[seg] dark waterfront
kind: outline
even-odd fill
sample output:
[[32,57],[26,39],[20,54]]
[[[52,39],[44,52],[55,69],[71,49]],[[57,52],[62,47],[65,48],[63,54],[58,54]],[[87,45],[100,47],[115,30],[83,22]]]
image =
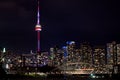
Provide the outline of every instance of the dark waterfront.
[[0,80],[119,80],[120,76],[119,78],[119,75],[117,75],[110,77],[107,75],[103,75],[99,76],[98,74],[98,77],[94,78],[89,75],[67,75],[57,74],[59,75],[55,75],[41,76],[33,76],[35,77],[31,76],[27,76],[13,75],[9,75],[5,76],[2,78],[0,78]]

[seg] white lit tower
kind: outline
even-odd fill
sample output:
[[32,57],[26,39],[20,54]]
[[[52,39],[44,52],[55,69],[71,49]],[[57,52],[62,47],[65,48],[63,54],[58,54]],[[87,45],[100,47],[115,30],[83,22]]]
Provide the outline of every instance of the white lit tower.
[[41,30],[40,19],[40,15],[39,4],[39,0],[38,1],[38,6],[37,19],[37,23],[35,27],[35,31],[37,31],[37,52],[40,53],[40,32],[42,29]]

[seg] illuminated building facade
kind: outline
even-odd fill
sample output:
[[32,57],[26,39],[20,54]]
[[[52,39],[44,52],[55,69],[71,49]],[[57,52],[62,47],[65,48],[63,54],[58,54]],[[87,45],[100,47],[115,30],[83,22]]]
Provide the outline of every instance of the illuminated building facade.
[[110,43],[107,43],[107,63],[108,67],[110,70],[110,72],[116,73],[120,73],[120,44],[118,44],[114,41]]
[[97,69],[105,67],[106,63],[106,56],[105,47],[101,46],[96,46],[98,47],[94,47],[93,58],[94,63],[94,67]]
[[107,64],[109,65],[113,65],[117,64],[117,46],[115,41],[111,43],[107,43]]
[[54,66],[59,66],[63,64],[63,54],[64,54],[62,49],[59,49],[56,47],[52,48],[50,48],[50,52],[49,65]]
[[75,41],[69,41],[65,42],[67,43],[67,49],[68,53],[67,60],[69,62],[76,62],[76,60],[75,56],[76,58],[75,53],[76,55],[75,50]]
[[88,44],[90,43],[85,42],[83,43],[82,43],[80,47],[81,53],[81,61],[85,63],[93,64],[92,55],[92,49],[90,45]]
[[54,52],[55,54],[54,48],[51,47],[50,50],[49,58],[48,65],[50,66],[54,66],[54,59],[55,57]]
[[105,74],[109,73],[109,69],[107,69],[106,64],[107,60],[106,57],[106,53],[105,46],[96,46],[92,49],[94,49],[93,52],[93,60],[94,62],[93,63],[94,73],[99,74]]
[[117,64],[119,64],[120,66],[120,44],[117,44]]

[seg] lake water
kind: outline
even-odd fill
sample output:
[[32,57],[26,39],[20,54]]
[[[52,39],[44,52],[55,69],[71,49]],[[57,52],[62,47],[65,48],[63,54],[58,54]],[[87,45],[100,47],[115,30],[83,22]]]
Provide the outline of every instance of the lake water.
[[46,77],[36,77],[38,76],[34,77],[22,76],[11,76],[7,77],[7,76],[2,79],[0,79],[1,80],[120,80],[116,77],[112,78],[108,77],[101,78],[103,77],[99,78],[101,77],[95,77],[97,78],[88,76],[74,75],[68,75],[70,76],[66,75],[50,75]]

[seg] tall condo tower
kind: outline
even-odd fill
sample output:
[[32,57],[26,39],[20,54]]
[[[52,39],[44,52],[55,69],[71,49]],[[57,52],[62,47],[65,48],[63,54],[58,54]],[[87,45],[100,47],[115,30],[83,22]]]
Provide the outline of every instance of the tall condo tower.
[[40,13],[39,4],[39,0],[38,1],[38,6],[37,19],[37,23],[35,27],[35,31],[37,31],[37,52],[40,53],[40,32],[42,29],[41,30],[40,19]]

